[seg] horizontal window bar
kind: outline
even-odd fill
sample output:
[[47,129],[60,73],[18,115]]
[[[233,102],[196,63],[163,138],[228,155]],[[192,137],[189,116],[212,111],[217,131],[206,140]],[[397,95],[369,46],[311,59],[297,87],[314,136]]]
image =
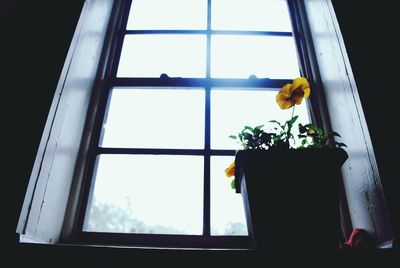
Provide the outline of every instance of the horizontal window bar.
[[207,31],[205,30],[126,30],[125,33],[126,35],[141,34],[207,34]]
[[173,235],[138,234],[107,233],[87,232],[82,232],[80,235],[79,242],[86,244],[101,244],[124,245],[144,247],[168,247],[191,248],[211,248],[234,249],[246,249],[250,248],[250,240],[248,236],[217,236]]
[[242,79],[224,79],[190,78],[115,78],[112,82],[112,86],[161,86],[170,87],[170,86],[195,87],[251,87],[279,88],[287,83],[291,83],[293,80],[281,79],[272,79],[264,78],[260,79],[256,78]]
[[136,34],[210,34],[233,35],[258,35],[279,36],[293,36],[292,32],[269,31],[245,31],[223,30],[127,30],[126,29],[125,34],[129,35]]
[[95,154],[140,154],[173,155],[214,155],[231,156],[235,155],[235,150],[215,150],[183,149],[154,149],[132,148],[110,148],[98,147]]
[[292,32],[287,32],[269,31],[241,31],[223,30],[211,30],[211,34],[231,35],[258,35],[277,36],[291,36],[293,35]]

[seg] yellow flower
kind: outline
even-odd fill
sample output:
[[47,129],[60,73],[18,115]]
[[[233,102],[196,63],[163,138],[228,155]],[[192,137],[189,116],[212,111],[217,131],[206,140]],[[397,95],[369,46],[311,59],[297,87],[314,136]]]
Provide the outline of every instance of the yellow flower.
[[227,177],[231,177],[235,175],[235,162],[232,162],[229,166],[229,167],[225,169],[225,173]]
[[278,104],[281,109],[288,109],[295,105],[295,104],[300,105],[303,99],[309,97],[310,93],[310,87],[309,83],[306,78],[302,77],[293,80],[293,82],[291,85],[290,83],[283,86],[276,96],[276,100]]

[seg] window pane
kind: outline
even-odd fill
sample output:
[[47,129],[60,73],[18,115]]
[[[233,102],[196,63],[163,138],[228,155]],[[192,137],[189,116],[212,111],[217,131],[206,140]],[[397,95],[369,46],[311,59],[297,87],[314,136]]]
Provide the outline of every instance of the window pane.
[[230,186],[231,180],[226,178],[224,171],[229,164],[234,161],[234,156],[212,156],[211,159],[211,235],[248,235],[243,203],[241,195],[236,193]]
[[84,231],[103,232],[134,233],[175,234],[202,234],[203,208],[203,157],[197,156],[125,155],[100,155],[97,160],[97,169],[95,170],[93,194],[87,210],[84,227]]
[[259,78],[273,78],[277,79],[294,78],[299,76],[299,70],[294,40],[292,37],[262,36],[218,35],[213,35],[211,41],[211,71],[212,77],[219,78],[247,78],[251,75],[255,75]]
[[155,35],[148,34],[144,35],[126,35],[123,45],[117,75],[119,77],[159,77],[164,73],[171,77],[189,77],[198,78],[205,77],[206,49],[206,39],[205,35]]
[[[269,130],[276,126],[268,121],[272,120],[276,120],[280,122],[285,122],[291,118],[292,109],[285,110],[281,110],[277,104],[275,98],[277,92],[273,91],[263,91],[227,90],[213,90],[211,93],[211,147],[214,149],[243,149],[235,141],[229,138],[229,135],[235,135],[239,132],[247,125],[253,127],[260,125],[265,125],[265,129]],[[296,105],[295,111],[295,115],[300,115],[296,123],[309,123],[306,100],[300,105]],[[292,131],[298,131],[296,126]]]
[[292,32],[291,24],[286,1],[280,0],[248,0],[244,1],[240,0],[212,0],[212,28],[216,30],[242,30],[265,31],[281,31]]
[[197,30],[206,29],[207,25],[207,1],[203,0],[134,0],[131,9],[129,16],[127,27],[128,30],[169,29],[185,29],[192,30],[199,29]]
[[104,123],[102,137],[100,145],[104,147],[156,148],[174,148],[199,149],[204,148],[204,131],[205,95],[204,90],[190,88],[172,89],[160,88],[156,89],[146,88],[114,88],[111,93],[108,111]]

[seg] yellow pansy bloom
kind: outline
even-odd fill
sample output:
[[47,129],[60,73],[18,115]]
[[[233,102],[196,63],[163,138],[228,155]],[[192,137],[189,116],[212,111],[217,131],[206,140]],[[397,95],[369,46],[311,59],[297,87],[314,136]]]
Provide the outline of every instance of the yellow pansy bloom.
[[225,169],[225,173],[227,177],[231,177],[235,175],[235,162],[232,162],[229,166],[229,167]]
[[276,100],[278,104],[281,109],[288,109],[295,105],[295,104],[300,105],[303,99],[309,97],[310,93],[310,87],[309,83],[306,78],[302,77],[301,77],[299,78],[294,79],[292,84],[289,83],[283,86],[276,96]]

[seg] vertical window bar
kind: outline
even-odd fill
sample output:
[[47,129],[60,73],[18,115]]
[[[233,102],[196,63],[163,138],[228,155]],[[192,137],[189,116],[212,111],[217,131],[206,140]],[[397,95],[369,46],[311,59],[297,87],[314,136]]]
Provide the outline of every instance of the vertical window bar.
[[96,145],[92,147],[97,149],[102,131],[103,124],[106,114],[108,103],[109,96],[111,88],[113,87],[118,67],[125,35],[126,27],[129,15],[130,5],[131,7],[131,1],[127,1],[122,7],[122,18],[119,23],[119,27],[117,35],[117,39],[115,47],[114,55],[112,57],[113,59],[111,63],[111,69],[109,73],[111,78],[112,79],[108,78],[105,87],[105,92],[102,92],[99,115],[96,123],[96,127],[97,131],[94,137],[94,141]]
[[[210,236],[211,231],[210,222],[210,159],[210,102],[210,87],[206,87],[205,90],[205,143],[204,168],[204,198],[203,221],[203,236]],[[206,67],[206,79],[210,79],[211,43],[211,0],[208,0],[207,7],[207,44]]]
[[211,207],[210,202],[210,157],[211,153],[210,146],[210,135],[211,137],[210,130],[210,88],[208,87],[205,92],[205,144],[204,167],[204,195],[203,230],[203,234],[206,236],[210,236],[210,216],[211,212],[210,211]]
[[[92,137],[89,151],[87,167],[85,171],[85,180],[82,189],[83,194],[79,206],[79,213],[77,221],[77,229],[79,234],[81,234],[84,224],[87,206],[91,201],[92,197],[91,186],[94,176],[95,178],[96,162],[97,152],[100,136],[101,136],[104,117],[107,106],[108,98],[111,86],[110,83],[115,80],[108,77],[106,80],[105,85],[100,94],[99,100],[98,113],[95,118],[94,127],[95,130]],[[117,24],[119,28],[117,31],[117,39],[116,43],[115,54],[111,56],[112,59],[106,69],[112,69],[107,71],[107,75],[111,75],[111,78],[115,77],[116,72],[122,47],[122,44],[124,36],[123,31],[125,30],[129,14],[129,9],[132,1],[126,1],[122,7],[122,11],[118,10],[117,13],[121,12],[122,16],[121,20],[117,19]],[[113,8],[115,10],[115,4]]]
[[296,43],[297,54],[299,61],[300,75],[308,77],[315,94],[307,100],[309,104],[309,114],[313,122],[320,126],[324,126],[326,129],[330,129],[330,125],[327,125],[329,121],[327,117],[327,112],[324,108],[325,105],[321,106],[320,103],[324,103],[324,99],[323,92],[318,89],[316,82],[318,83],[319,77],[318,71],[315,68],[316,64],[315,60],[313,63],[313,56],[307,48],[313,48],[313,43],[306,37],[310,35],[306,26],[302,20],[301,15],[301,4],[293,0],[288,0],[287,2],[290,18],[292,22],[292,26],[293,36]]
[[127,1],[124,7],[123,21],[122,21],[120,30],[118,35],[117,48],[114,56],[114,60],[112,64],[112,69],[111,76],[113,80],[115,80],[117,73],[118,68],[122,50],[124,38],[127,31],[126,29],[129,17],[132,1]]
[[207,45],[206,72],[206,78],[210,79],[211,75],[210,69],[211,61],[211,0],[208,0],[207,13]]

